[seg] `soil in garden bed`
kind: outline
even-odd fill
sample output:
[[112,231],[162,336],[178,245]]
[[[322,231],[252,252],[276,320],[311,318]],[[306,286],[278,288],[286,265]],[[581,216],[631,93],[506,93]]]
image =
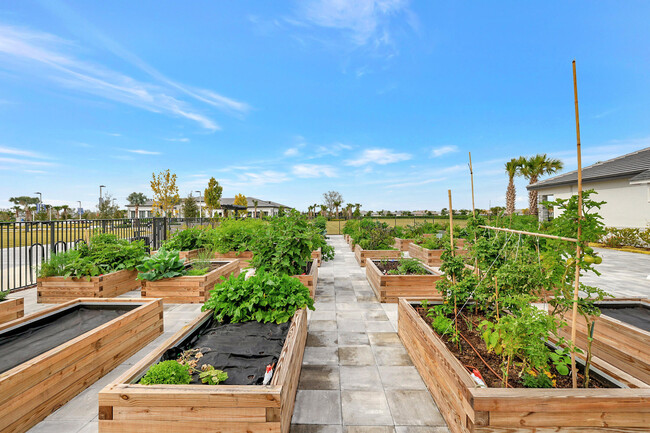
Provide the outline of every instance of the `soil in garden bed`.
[[196,368],[197,372],[192,376],[192,384],[202,384],[199,375],[201,367],[205,364],[211,365],[216,369],[225,371],[228,375],[228,379],[222,384],[231,385],[261,385],[264,377],[266,366],[276,364],[281,353],[291,322],[281,324],[269,323],[249,322],[229,324],[222,324],[211,318],[178,345],[166,351],[161,360],[178,359],[183,351],[191,349],[199,349],[203,355],[197,364]]
[[116,318],[140,306],[139,304],[131,304],[113,305],[105,303],[101,305],[82,304],[73,306],[24,324],[0,332],[0,374],[75,338]]
[[[373,262],[382,273],[382,274],[387,275],[388,271],[393,270],[397,270],[400,264],[399,260],[391,260],[385,261],[377,260],[373,260]],[[431,272],[427,271],[427,274],[419,274],[415,273],[399,274],[402,275],[435,275]]]
[[[208,273],[215,270],[228,264],[228,262],[210,262],[209,265],[208,270],[205,272]],[[188,270],[193,269],[202,269],[202,267],[197,268],[195,263],[189,263],[184,267]]]
[[650,307],[646,305],[630,304],[624,304],[619,307],[615,306],[605,306],[602,304],[597,304],[601,311],[601,314],[618,320],[646,331],[650,331]]
[[[503,377],[501,365],[502,357],[494,353],[488,353],[486,346],[477,325],[486,319],[481,315],[475,315],[469,311],[458,314],[458,329],[461,335],[467,339],[471,345],[461,337],[460,342],[460,351],[457,344],[449,341],[447,337],[442,337],[434,330],[454,356],[466,367],[476,368],[481,374],[488,387],[495,388],[504,388],[503,382],[496,375]],[[508,386],[514,388],[526,388],[518,376],[521,370],[512,365],[509,371]],[[553,371],[557,389],[572,388],[572,379],[571,374],[564,376]],[[603,381],[599,381],[592,369],[589,388],[610,388],[615,387]],[[427,324],[431,325],[432,319],[426,316],[426,312],[421,306],[414,306],[417,311]],[[578,387],[583,388],[584,375],[578,373]],[[467,321],[472,323],[472,330],[468,328]],[[471,346],[478,352],[480,356],[473,350]],[[487,362],[490,368],[486,367]]]

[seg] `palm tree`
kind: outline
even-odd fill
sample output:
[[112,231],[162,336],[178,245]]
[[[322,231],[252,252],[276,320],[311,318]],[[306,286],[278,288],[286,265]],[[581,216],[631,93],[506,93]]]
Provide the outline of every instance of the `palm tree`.
[[505,164],[505,170],[509,177],[509,182],[507,187],[506,196],[506,215],[513,215],[515,211],[516,193],[516,189],[514,184],[514,180],[515,176],[521,175],[521,169],[527,160],[523,156],[518,158],[514,158]]
[[[563,168],[563,163],[557,159],[548,158],[546,154],[538,154],[528,159],[527,158],[520,170],[521,174],[529,181],[529,186],[533,184],[537,183],[539,177],[547,174],[551,174],[555,173]],[[538,198],[538,192],[534,190],[529,190],[529,213],[532,215],[538,215],[538,210],[537,206]]]
[[341,200],[335,200],[333,203],[333,204],[336,209],[336,217],[337,219],[340,217],[339,212],[339,207],[341,206],[342,202]]
[[252,199],[252,201],[254,205],[254,218],[257,218],[257,209],[259,201],[254,199],[253,201]]
[[329,209],[328,208],[326,205],[320,205],[321,213],[322,216],[325,216],[325,212]]
[[143,193],[136,192],[132,192],[127,198],[127,202],[128,201],[130,205],[135,206],[135,217],[139,219],[139,206],[142,206],[146,204],[147,198]]
[[22,208],[21,207],[21,206],[16,205],[11,208],[14,210],[16,218],[17,221],[19,217],[19,213]]

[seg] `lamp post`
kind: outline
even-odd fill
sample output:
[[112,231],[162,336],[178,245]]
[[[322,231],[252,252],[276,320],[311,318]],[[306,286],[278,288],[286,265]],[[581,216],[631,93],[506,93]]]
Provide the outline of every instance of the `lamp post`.
[[197,190],[194,192],[196,192],[200,195],[198,195],[199,201],[198,205],[199,207],[199,217],[202,218],[202,210],[200,198],[201,198],[201,191]]
[[[42,204],[42,193],[40,192],[34,192],[34,194],[38,194],[39,196],[39,202],[37,208],[37,213],[40,213]],[[34,217],[32,217],[32,222],[34,219]]]
[[79,219],[80,221],[82,217],[82,213],[78,211],[81,209],[82,205],[81,201],[78,201],[79,206],[77,211],[78,213]]
[[100,185],[99,188],[99,203],[100,207],[102,203],[102,188],[103,188],[107,187],[104,185]]

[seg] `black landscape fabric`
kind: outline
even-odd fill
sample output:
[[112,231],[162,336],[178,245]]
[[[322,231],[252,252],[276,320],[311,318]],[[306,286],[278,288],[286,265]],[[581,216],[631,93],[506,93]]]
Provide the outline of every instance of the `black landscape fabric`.
[[[197,366],[198,371],[203,364],[208,364],[228,374],[228,379],[222,384],[233,385],[261,385],[264,377],[266,366],[277,362],[280,355],[290,326],[290,321],[284,324],[249,322],[230,324],[221,324],[211,319],[203,326],[188,340],[179,346],[168,350],[163,356],[163,360],[177,359],[184,350],[199,348],[203,354]],[[192,377],[192,384],[198,384],[202,383],[197,372]]]
[[601,314],[608,316],[646,331],[650,331],[650,308],[643,306],[633,306],[621,308],[609,308],[600,306]]
[[108,304],[100,307],[79,305],[14,329],[0,333],[0,373],[4,372],[79,336],[116,318],[139,306],[140,305],[114,306]]

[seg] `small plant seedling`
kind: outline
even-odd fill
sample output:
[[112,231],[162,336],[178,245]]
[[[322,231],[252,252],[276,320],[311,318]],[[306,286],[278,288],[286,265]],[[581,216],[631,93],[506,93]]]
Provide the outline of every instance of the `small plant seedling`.
[[144,377],[140,380],[140,384],[146,385],[165,384],[189,384],[191,381],[190,367],[186,365],[182,365],[178,361],[172,360],[168,360],[152,365],[147,372]]
[[228,379],[228,374],[221,370],[215,369],[212,365],[204,364],[201,368],[201,372],[199,376],[203,383],[207,383],[209,385],[217,385],[223,382]]

